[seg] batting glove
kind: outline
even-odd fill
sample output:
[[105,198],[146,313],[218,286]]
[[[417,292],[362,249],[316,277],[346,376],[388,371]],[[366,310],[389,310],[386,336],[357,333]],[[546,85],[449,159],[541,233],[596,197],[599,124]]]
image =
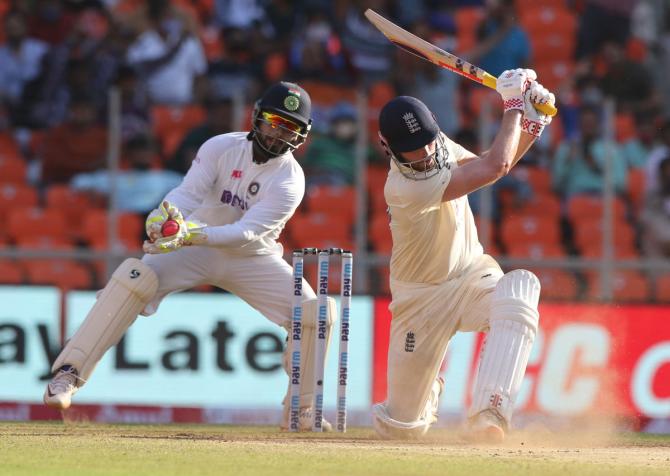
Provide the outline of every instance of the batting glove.
[[524,103],[523,96],[532,81],[536,79],[537,75],[533,69],[520,69],[508,70],[504,71],[498,78],[496,84],[496,89],[501,96],[503,100],[504,111],[513,110],[524,111]]
[[543,130],[552,120],[552,116],[543,113],[536,109],[536,105],[549,103],[553,104],[555,101],[555,96],[540,84],[536,81],[532,81],[530,86],[525,92],[523,96],[524,105],[522,121],[521,123],[523,131],[538,138],[541,136]]

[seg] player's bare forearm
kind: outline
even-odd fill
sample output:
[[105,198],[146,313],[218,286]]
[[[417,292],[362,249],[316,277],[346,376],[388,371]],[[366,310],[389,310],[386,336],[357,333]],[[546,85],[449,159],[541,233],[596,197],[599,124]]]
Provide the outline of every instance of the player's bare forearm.
[[511,167],[514,167],[517,163],[526,153],[537,139],[536,137],[532,135],[522,131],[520,135],[519,142],[516,154],[513,160]]

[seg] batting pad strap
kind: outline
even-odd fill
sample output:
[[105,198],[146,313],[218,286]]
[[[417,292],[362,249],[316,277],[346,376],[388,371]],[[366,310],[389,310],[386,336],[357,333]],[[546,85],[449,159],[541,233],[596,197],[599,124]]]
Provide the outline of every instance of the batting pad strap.
[[391,418],[384,403],[380,404],[375,404],[372,409],[373,426],[378,434],[382,437],[388,439],[417,439],[423,437],[430,427],[432,421],[422,419],[412,422],[402,422]]
[[86,381],[101,358],[110,347],[117,344],[130,325],[134,322],[137,316],[156,293],[158,288],[158,279],[154,271],[140,260],[130,257],[122,263],[113,274],[110,280],[100,294],[84,321],[57,358],[52,368],[54,372],[67,363],[77,369],[81,381]]

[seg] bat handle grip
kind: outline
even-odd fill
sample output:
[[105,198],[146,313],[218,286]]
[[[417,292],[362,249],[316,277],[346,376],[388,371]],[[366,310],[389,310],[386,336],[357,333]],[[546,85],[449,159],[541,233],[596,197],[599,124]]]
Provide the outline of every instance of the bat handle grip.
[[546,104],[537,104],[536,103],[535,108],[539,111],[550,116],[555,116],[557,113],[557,109],[554,104],[548,103],[544,103]]

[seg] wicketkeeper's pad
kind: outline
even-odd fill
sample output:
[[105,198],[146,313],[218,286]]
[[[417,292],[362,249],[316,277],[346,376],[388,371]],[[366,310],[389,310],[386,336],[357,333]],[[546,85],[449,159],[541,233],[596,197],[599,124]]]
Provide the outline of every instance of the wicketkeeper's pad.
[[99,295],[96,302],[89,312],[85,320],[57,358],[52,368],[54,372],[64,365],[68,364],[74,366],[79,374],[80,382],[86,381],[99,361],[107,350],[118,343],[123,335],[146,305],[156,294],[158,287],[158,277],[152,269],[136,258],[128,258],[116,269],[108,283]]

